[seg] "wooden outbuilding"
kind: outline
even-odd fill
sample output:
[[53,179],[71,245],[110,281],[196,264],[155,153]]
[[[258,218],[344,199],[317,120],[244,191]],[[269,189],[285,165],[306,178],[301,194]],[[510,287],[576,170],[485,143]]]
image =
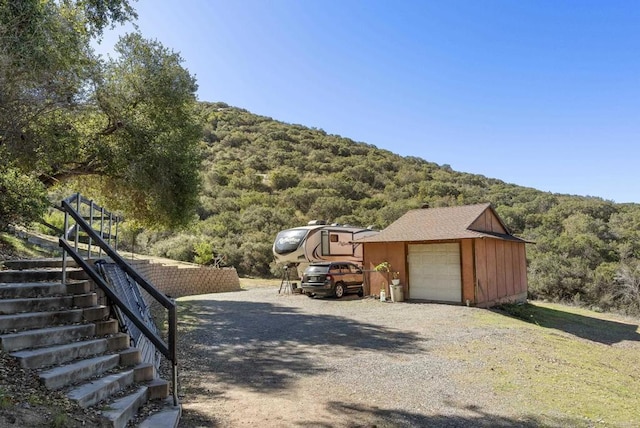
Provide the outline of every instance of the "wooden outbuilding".
[[[405,299],[469,305],[487,307],[500,303],[525,301],[527,297],[527,286],[526,241],[511,234],[506,226],[489,203],[475,205],[411,210],[376,235],[357,240],[363,247],[364,268],[368,276],[369,294],[378,296],[383,285],[388,296],[390,291],[389,282],[393,272],[399,277]],[[389,262],[392,273],[375,271],[375,267],[384,262]]]

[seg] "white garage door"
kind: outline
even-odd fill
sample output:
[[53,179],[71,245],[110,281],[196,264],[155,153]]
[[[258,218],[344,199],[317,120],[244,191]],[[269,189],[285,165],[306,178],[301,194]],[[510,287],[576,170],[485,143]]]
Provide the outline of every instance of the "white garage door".
[[460,247],[458,243],[448,243],[444,244],[431,244],[409,245],[408,251],[410,297],[413,299],[422,299],[438,301],[461,303],[461,297]]

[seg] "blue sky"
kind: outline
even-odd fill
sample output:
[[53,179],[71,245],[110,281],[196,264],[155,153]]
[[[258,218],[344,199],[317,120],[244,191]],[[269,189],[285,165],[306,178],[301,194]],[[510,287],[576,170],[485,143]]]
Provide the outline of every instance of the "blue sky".
[[[200,101],[221,101],[281,121],[315,127],[406,156],[416,156],[460,171],[474,173],[550,192],[597,196],[618,202],[640,202],[640,1],[538,0],[385,0],[141,0],[133,4],[139,14],[138,27],[145,37],[158,40],[183,56],[184,65],[198,79]],[[127,30],[120,28],[106,35],[98,51],[108,52],[118,33]]]

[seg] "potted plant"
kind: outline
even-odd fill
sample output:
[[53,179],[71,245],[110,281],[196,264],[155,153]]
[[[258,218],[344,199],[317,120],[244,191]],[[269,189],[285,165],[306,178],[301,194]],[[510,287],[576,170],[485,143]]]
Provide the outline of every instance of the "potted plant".
[[399,285],[400,283],[399,273],[398,271],[394,271],[393,273],[392,271],[392,278],[391,283],[394,285]]
[[389,272],[391,272],[391,266],[389,262],[385,261],[384,261],[374,267],[374,270],[380,272],[385,273],[386,278],[387,276],[387,281],[382,281],[381,288],[381,292],[387,293],[386,286],[386,285],[389,281]]

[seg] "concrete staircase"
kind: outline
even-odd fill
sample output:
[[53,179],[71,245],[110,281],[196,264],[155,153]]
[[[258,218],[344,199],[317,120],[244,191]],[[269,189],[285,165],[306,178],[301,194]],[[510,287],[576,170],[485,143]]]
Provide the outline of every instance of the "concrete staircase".
[[180,408],[173,407],[169,395],[169,383],[158,378],[153,364],[141,363],[141,351],[129,346],[129,335],[119,332],[118,321],[110,317],[110,307],[99,304],[93,285],[82,270],[74,267],[67,268],[67,284],[62,284],[61,260],[36,260],[4,261],[4,270],[0,270],[0,346],[3,351],[18,360],[22,368],[36,371],[41,382],[50,390],[63,389],[68,398],[84,408],[92,407],[103,409],[104,426],[125,427],[136,415],[139,408],[150,400],[165,400],[167,405],[160,415],[153,415],[139,426],[176,427],[180,416]]

